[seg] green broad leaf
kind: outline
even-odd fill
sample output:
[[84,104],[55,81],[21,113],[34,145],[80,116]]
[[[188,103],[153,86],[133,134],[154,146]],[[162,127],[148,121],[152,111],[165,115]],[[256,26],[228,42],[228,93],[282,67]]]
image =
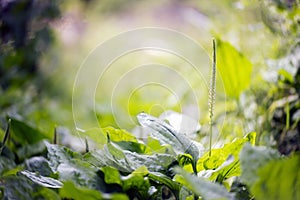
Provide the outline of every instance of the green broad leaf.
[[105,127],[107,128],[102,128],[102,130],[104,133],[108,133],[111,141],[117,142],[126,141],[133,142],[137,142],[137,140],[135,136],[125,130],[121,129],[116,129],[112,127]]
[[136,170],[131,173],[134,174],[139,174],[143,176],[145,176],[149,174],[149,172],[147,168],[148,167],[142,166],[136,169]]
[[185,135],[181,133],[179,133],[171,126],[163,121],[148,114],[144,113],[140,113],[137,117],[139,122],[143,127],[147,127],[153,130],[151,133],[153,137],[159,139],[162,144],[168,144],[172,146],[177,154],[183,154],[185,153],[190,154],[195,162],[198,160],[199,156],[199,149],[196,144],[195,142],[190,139]]
[[45,140],[42,140],[32,144],[26,145],[18,149],[16,153],[19,159],[19,160],[23,161],[25,159],[35,155],[41,155],[46,152],[47,149],[45,144]]
[[127,176],[123,176],[121,177],[123,190],[126,192],[130,199],[148,199],[149,196],[148,191],[150,187],[149,179],[146,177],[144,177],[144,173],[140,173],[140,171],[135,172],[137,173],[134,172],[130,174]]
[[[231,155],[230,155],[225,162],[221,163],[223,164],[218,167],[219,168],[213,169],[203,170],[198,173],[198,176],[205,177],[203,178],[208,178],[217,182],[222,183],[225,177],[226,178],[223,174],[227,172],[227,175],[229,172],[233,173],[229,170],[236,170],[235,167],[239,167],[238,162],[239,161],[234,161],[234,157]],[[225,168],[228,166],[231,165],[232,167],[228,169]],[[238,172],[240,172],[239,169]],[[239,175],[238,173],[237,175]],[[223,180],[220,180],[221,179]]]
[[251,187],[251,191],[254,195],[256,200],[262,200],[266,199],[270,200],[283,199],[300,199],[300,172],[299,168],[300,164],[300,155],[295,155],[290,158],[278,160],[274,160],[269,162],[262,167],[257,169],[258,181]]
[[81,159],[82,157],[81,155],[75,152],[74,152],[67,148],[62,146],[51,144],[47,142],[45,142],[45,144],[47,148],[48,154],[47,152],[47,157],[49,161],[49,164],[51,168],[54,172],[56,172],[58,167],[61,163],[66,163],[70,162],[71,159]]
[[284,69],[279,69],[278,71],[278,75],[282,76],[284,80],[289,81],[287,82],[293,83],[294,82],[294,78],[292,74],[291,74],[287,71]]
[[158,182],[165,185],[169,188],[174,191],[179,191],[180,187],[180,184],[174,181],[164,174],[159,172],[149,172],[148,177],[150,180]]
[[58,166],[57,171],[59,174],[59,180],[64,181],[73,181],[76,185],[86,187],[93,189],[100,189],[102,185],[101,179],[100,178],[97,174],[98,169],[89,163],[78,159],[75,159],[71,161],[73,162],[66,163],[62,163]]
[[135,152],[141,154],[150,154],[152,152],[150,148],[145,145],[141,143],[129,141],[121,141],[117,142],[114,142],[117,146],[124,150],[129,150],[127,151]]
[[29,170],[23,170],[25,171],[20,171],[20,175],[21,174],[25,176],[29,179],[35,183],[44,187],[51,188],[61,188],[63,184],[59,181],[55,179],[48,177],[42,176],[36,173],[28,171]]
[[105,148],[103,149],[107,151],[105,155],[108,159],[110,161],[105,164],[113,163],[112,167],[117,167],[117,169],[121,170],[125,168],[126,170],[124,171],[130,172],[139,168],[143,166],[147,167],[149,171],[162,171],[166,170],[171,163],[175,160],[174,156],[167,154],[156,154],[150,155],[140,154],[126,150],[121,149],[120,147],[113,142],[109,142]]
[[150,148],[151,152],[156,153],[167,153],[167,151],[171,151],[172,147],[171,149],[170,145],[161,145],[159,140],[151,137],[148,137],[147,142],[147,147]]
[[181,154],[177,156],[177,160],[178,160],[180,166],[183,167],[183,166],[191,164],[193,159],[190,154]]
[[17,142],[24,145],[29,144],[33,144],[38,142],[44,139],[51,139],[44,134],[38,130],[29,125],[22,121],[15,119],[11,119],[11,129],[12,133],[10,134],[12,139]]
[[217,42],[217,69],[221,76],[222,80],[221,80],[224,85],[226,93],[229,97],[234,97],[232,98],[238,99],[241,93],[246,89],[247,89],[250,84],[250,79],[252,71],[252,63],[241,53],[233,46],[229,43],[218,39]]
[[132,169],[128,163],[125,158],[125,155],[123,158],[119,159],[115,159],[111,154],[107,147],[105,145],[104,150],[101,150],[90,152],[84,155],[83,159],[87,162],[99,168],[107,166],[110,166],[115,168],[123,172],[131,172],[135,169]]
[[191,155],[189,154],[181,154],[177,156],[177,160],[179,164],[179,166],[183,168],[185,170],[192,173],[193,171],[194,173],[193,164],[193,159]]
[[59,181],[73,181],[77,185],[85,187],[90,187],[93,189],[99,189],[101,186],[101,181],[97,174],[98,168],[93,165],[89,162],[83,159],[82,155],[72,151],[70,149],[56,145],[46,143],[48,154],[47,156],[49,161],[49,166],[51,167],[52,171],[59,174]]
[[249,144],[245,144],[240,154],[241,171],[241,175],[240,177],[242,182],[246,184],[250,187],[254,185],[254,184],[258,179],[258,175],[257,173],[258,169],[262,167],[270,161],[275,160],[280,158],[280,156],[279,152],[273,149],[265,147],[259,147],[253,146]]
[[104,179],[107,184],[120,184],[121,186],[121,178],[118,170],[110,166],[104,166],[106,167],[102,167],[101,170],[104,174]]
[[47,176],[52,176],[50,175],[54,173],[53,172],[50,167],[49,164],[48,160],[41,156],[35,156],[37,157],[32,157],[28,159],[26,159],[24,163],[25,165],[25,169],[29,170],[27,171],[36,172],[40,174],[38,175]]
[[182,175],[184,186],[185,186],[191,190],[197,195],[201,196],[203,199],[208,200],[229,200],[234,199],[234,195],[230,193],[226,190],[226,188],[221,185],[220,184],[211,182],[201,177],[198,177],[194,175],[188,173],[182,169],[180,168],[176,168],[175,170],[178,174]]
[[11,176],[0,177],[0,195],[1,199],[13,199],[24,200],[33,199],[34,193],[36,190],[31,181],[29,180],[24,176],[20,176],[10,175]]
[[61,199],[58,193],[54,192],[56,191],[48,188],[42,187],[40,187],[42,188],[38,191],[34,193],[34,195],[33,199],[37,199],[52,200],[61,200]]
[[86,138],[92,140],[95,144],[95,145],[98,149],[102,149],[105,143],[106,145],[107,141],[107,137],[106,134],[103,133],[102,129],[98,128],[92,128],[88,130],[87,130],[82,133]]
[[7,171],[16,167],[16,165],[14,161],[5,157],[1,156],[0,159],[0,175],[4,175],[2,174],[5,173]]
[[116,160],[126,159],[125,158],[125,154],[124,156],[123,148],[122,150],[119,146],[112,142],[108,142],[108,144],[104,147],[107,147],[107,149],[111,156]]
[[173,163],[175,160],[174,156],[167,154],[162,154],[144,155],[138,154],[134,152],[126,151],[124,151],[124,153],[126,157],[127,162],[128,162],[132,169],[137,169],[143,166],[146,166],[149,171],[157,171],[155,172],[163,171],[167,170],[171,163]]
[[83,187],[79,187],[75,185],[74,184],[74,183],[70,181],[66,181],[63,186],[59,191],[60,196],[61,198],[74,199],[79,199],[91,200],[98,199],[103,199],[101,192],[99,191]]
[[202,176],[221,183],[224,180],[230,177],[235,176],[239,176],[240,174],[239,158],[239,154],[241,150],[245,143],[249,142],[254,144],[255,140],[256,132],[252,132],[248,134],[243,138],[235,139],[232,143],[226,144],[222,148],[216,149],[212,149],[210,157],[208,152],[198,160],[197,165],[197,170]]
[[2,176],[6,176],[17,175],[19,171],[24,170],[24,166],[22,165],[17,165],[16,167],[12,168],[9,169],[2,174]]
[[182,186],[180,190],[179,197],[179,199],[192,200],[194,200],[194,196],[191,191],[186,188],[185,186]]
[[99,167],[110,166],[115,168],[123,172],[131,172],[143,166],[147,167],[149,171],[164,171],[168,169],[169,165],[175,161],[175,157],[169,154],[156,154],[150,155],[144,154],[140,154],[126,150],[121,149],[120,147],[113,142],[110,142],[106,145],[105,145],[103,150],[94,151],[89,153],[84,156],[84,160],[90,163],[95,166]]

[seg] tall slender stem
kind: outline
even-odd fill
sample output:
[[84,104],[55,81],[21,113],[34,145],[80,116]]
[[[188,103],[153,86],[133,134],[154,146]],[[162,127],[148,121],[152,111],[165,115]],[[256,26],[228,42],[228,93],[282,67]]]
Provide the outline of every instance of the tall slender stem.
[[213,41],[213,53],[211,75],[210,83],[209,96],[209,111],[210,123],[209,121],[210,128],[209,145],[209,156],[211,156],[212,143],[213,125],[213,120],[214,108],[216,89],[216,43],[214,38]]

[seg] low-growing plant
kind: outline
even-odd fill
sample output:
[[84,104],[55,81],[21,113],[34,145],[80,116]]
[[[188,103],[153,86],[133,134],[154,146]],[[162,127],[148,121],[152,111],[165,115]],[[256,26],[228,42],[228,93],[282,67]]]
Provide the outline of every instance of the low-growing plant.
[[[276,150],[265,147],[255,147],[256,132],[250,132],[244,137],[235,139],[219,148],[211,148],[211,143],[207,151],[201,141],[195,141],[177,130],[168,123],[160,119],[145,113],[140,113],[137,117],[139,123],[149,134],[148,138],[142,141],[129,132],[111,127],[90,129],[84,132],[85,142],[80,144],[86,148],[73,148],[80,139],[70,134],[64,129],[57,127],[54,132],[54,139],[50,138],[45,134],[32,126],[20,120],[13,118],[9,119],[6,132],[0,131],[0,135],[3,139],[0,148],[0,195],[2,199],[203,199],[207,200],[226,199],[300,199],[299,183],[300,173],[298,168],[300,164],[300,155],[294,154],[289,157],[282,157]],[[211,91],[210,114],[211,118],[210,127],[212,126],[214,90],[215,86],[215,42],[214,49]],[[68,140],[69,147],[59,144],[64,140]],[[54,145],[48,141],[53,141]]]

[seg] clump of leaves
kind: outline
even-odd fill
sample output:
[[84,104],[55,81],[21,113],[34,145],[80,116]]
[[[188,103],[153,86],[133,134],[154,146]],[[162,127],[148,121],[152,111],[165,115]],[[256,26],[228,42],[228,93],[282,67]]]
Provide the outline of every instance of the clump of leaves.
[[[247,185],[253,195],[263,198],[264,194],[260,188],[267,184],[270,192],[281,186],[280,184],[272,185],[273,180],[269,176],[276,176],[276,171],[288,165],[291,170],[295,170],[299,159],[295,157],[288,159],[281,159],[278,152],[269,150],[265,151],[251,145],[244,145],[249,142],[253,144],[255,140],[255,133],[250,133],[244,138],[237,139],[221,148],[213,149],[210,157],[208,151],[201,155],[196,142],[190,139],[182,133],[178,133],[168,124],[143,112],[139,118],[142,125],[150,127],[151,136],[149,136],[148,143],[141,142],[133,135],[127,131],[110,128],[97,129],[93,136],[106,137],[102,147],[90,150],[89,152],[79,153],[63,146],[49,143],[49,139],[41,137],[35,141],[20,140],[16,143],[12,141],[15,136],[22,133],[24,138],[29,137],[32,132],[21,129],[25,124],[36,133],[39,131],[23,122],[11,124],[11,138],[4,144],[0,162],[0,177],[1,198],[10,198],[25,199],[38,197],[62,199],[66,198],[77,199],[84,197],[90,199],[164,199],[168,197],[172,199],[192,199],[196,197],[201,197],[205,199],[234,199],[239,189],[231,190],[230,179],[241,176],[238,180]],[[275,163],[277,167],[271,170],[268,167]],[[289,191],[291,187],[284,187],[283,192]],[[298,198],[296,189],[292,195]],[[155,149],[152,141],[157,141]],[[94,140],[88,138],[88,143]],[[286,184],[292,183],[286,179]],[[251,168],[254,163],[258,164]],[[184,162],[183,158],[189,160]],[[196,167],[192,166],[197,163]]]

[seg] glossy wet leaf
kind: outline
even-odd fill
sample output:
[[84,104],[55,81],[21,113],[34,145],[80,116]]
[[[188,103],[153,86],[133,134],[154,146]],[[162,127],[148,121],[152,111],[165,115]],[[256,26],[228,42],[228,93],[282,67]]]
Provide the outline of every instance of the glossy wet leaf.
[[226,188],[221,185],[220,184],[211,182],[201,177],[198,177],[194,175],[188,173],[182,169],[178,168],[176,168],[176,172],[182,175],[182,177],[184,181],[184,185],[191,190],[196,194],[201,196],[203,199],[208,200],[222,200],[220,199],[229,200],[234,199],[234,195],[230,193],[226,190]]
[[92,152],[84,156],[85,160],[98,167],[111,166],[121,171],[126,172],[131,172],[143,166],[147,167],[149,171],[162,171],[166,170],[171,163],[175,161],[175,157],[169,154],[156,154],[150,155],[144,154],[140,154],[126,150],[121,149],[119,146],[112,142],[109,142],[104,148],[103,150]]
[[75,152],[74,152],[67,148],[62,146],[56,145],[51,144],[47,142],[45,142],[45,144],[47,148],[47,157],[49,161],[49,164],[51,168],[54,172],[57,171],[57,167],[62,163],[68,163],[71,159],[76,158],[81,159],[82,156],[79,154]]
[[224,85],[226,93],[229,96],[237,99],[244,90],[248,88],[250,81],[252,70],[252,63],[240,52],[233,46],[229,43],[218,39],[217,42],[217,70],[220,72],[222,80],[221,80]]
[[199,123],[194,119],[184,114],[178,113],[171,110],[167,110],[169,111],[166,111],[159,116],[159,120],[160,119],[164,121],[167,121],[177,132],[186,134],[187,135],[191,135],[196,133],[200,131],[201,127]]
[[19,173],[25,176],[35,183],[40,185],[44,187],[51,188],[61,188],[63,184],[59,181],[50,177],[46,177],[33,172],[27,171],[29,170],[24,170]]
[[104,150],[102,150],[86,153],[88,154],[84,155],[84,159],[85,161],[90,163],[95,166],[100,167],[110,166],[115,168],[123,172],[129,172],[133,171],[133,170],[126,161],[125,158],[124,158],[117,160],[111,155],[107,148],[104,148]]
[[69,149],[58,145],[54,145],[46,143],[48,151],[48,155],[47,156],[49,160],[49,164],[53,172],[59,173],[59,180],[63,181],[67,181],[72,180],[76,185],[87,187],[100,189],[102,184],[101,179],[97,175],[98,169],[90,163],[82,159],[82,155],[72,151]]
[[136,169],[142,166],[146,166],[147,167],[149,171],[162,171],[166,170],[171,163],[175,161],[175,160],[174,156],[167,154],[160,154],[146,155],[138,154],[134,152],[126,151],[124,151],[125,156],[127,161],[133,169]]
[[181,154],[186,153],[190,154],[193,158],[194,162],[198,161],[199,155],[199,151],[200,151],[195,142],[190,139],[185,135],[181,133],[178,133],[173,127],[161,120],[145,113],[140,113],[137,117],[139,122],[143,127],[147,127],[153,130],[152,135],[158,139],[159,139],[162,144],[169,144],[173,147],[177,154]]

